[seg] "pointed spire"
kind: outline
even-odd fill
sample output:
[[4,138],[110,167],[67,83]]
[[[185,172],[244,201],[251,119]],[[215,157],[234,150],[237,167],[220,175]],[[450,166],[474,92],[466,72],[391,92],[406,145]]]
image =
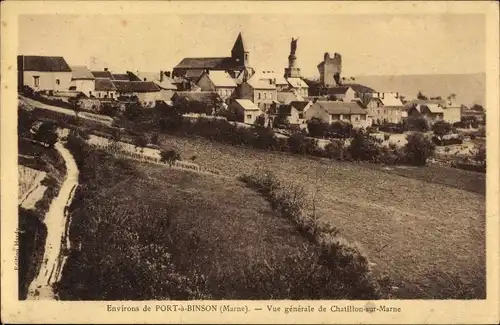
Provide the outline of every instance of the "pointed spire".
[[232,49],[232,53],[243,53],[245,52],[245,48],[242,34],[240,31]]

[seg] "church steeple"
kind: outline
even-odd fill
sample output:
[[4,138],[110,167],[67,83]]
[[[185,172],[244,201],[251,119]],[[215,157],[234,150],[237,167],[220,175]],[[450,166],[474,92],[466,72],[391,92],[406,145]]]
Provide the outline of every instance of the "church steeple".
[[244,44],[242,33],[240,31],[231,51],[231,56],[239,66],[245,67],[249,66],[249,53]]

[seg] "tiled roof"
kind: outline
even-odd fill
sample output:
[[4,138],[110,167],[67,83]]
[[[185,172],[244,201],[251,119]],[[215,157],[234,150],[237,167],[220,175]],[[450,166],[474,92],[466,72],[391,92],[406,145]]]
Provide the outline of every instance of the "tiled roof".
[[315,103],[313,103],[312,107],[316,106],[323,109],[331,115],[336,114],[362,114],[360,115],[366,114],[366,111],[356,103],[354,102],[327,101],[318,101]]
[[263,80],[254,75],[246,82],[253,88],[256,89],[267,89],[271,90],[276,89],[276,85],[272,83],[268,80]]
[[18,70],[29,71],[54,72],[71,72],[71,69],[63,57],[55,56],[18,56]]
[[216,87],[234,87],[234,89],[237,85],[235,81],[231,78],[227,72],[223,71],[211,71],[208,73],[208,77],[214,85]]
[[299,100],[300,99],[299,96],[294,93],[290,91],[281,91],[277,92],[277,98],[278,102],[285,104],[289,104],[290,102]]
[[257,76],[257,78],[267,80],[275,80],[275,84],[278,85],[288,85],[288,83],[286,79],[281,75],[276,73],[273,71],[260,71],[255,73],[255,76]]
[[172,98],[173,99],[184,98],[190,101],[211,102],[219,95],[215,92],[207,91],[177,91]]
[[236,101],[244,110],[249,111],[260,111],[260,107],[259,109],[251,100],[245,99],[235,99],[235,103]]
[[331,95],[341,95],[346,94],[346,93],[350,87],[348,86],[341,86],[337,87],[332,87],[327,89],[327,93]]
[[424,104],[426,105],[421,105],[427,107],[431,113],[444,113],[444,111],[442,107],[440,105],[436,104]]
[[292,108],[293,106],[297,111],[301,112],[312,102],[308,101],[293,101],[289,104]]
[[199,58],[185,58],[173,69],[222,69],[234,67],[235,63],[231,57],[215,57],[207,58],[201,57]]
[[131,81],[131,79],[129,75],[127,74],[112,74],[112,76],[114,80],[123,81]]
[[93,76],[96,78],[102,78],[113,79],[111,72],[107,71],[92,71]]
[[93,80],[95,79],[93,75],[89,69],[85,66],[73,66],[71,67],[72,73],[72,80]]
[[162,89],[173,90],[177,90],[177,88],[173,83],[173,79],[169,78],[164,75],[163,77],[163,81],[160,81],[160,72],[157,73],[153,72],[140,72],[138,71],[133,74],[140,80],[143,81],[151,81],[153,82]]
[[146,81],[113,81],[113,83],[117,89],[118,92],[125,93],[136,93],[155,92],[159,92],[160,90],[155,84],[154,82]]
[[347,86],[352,88],[356,93],[372,93],[376,92],[375,90],[369,87],[360,84],[356,84],[355,83],[351,84],[343,84],[343,86]]
[[372,99],[380,101],[381,104],[386,107],[403,107],[404,105],[399,98],[394,97],[396,96],[388,95],[384,95],[382,99],[382,97],[374,98]]
[[308,88],[308,85],[300,78],[287,78],[288,83],[293,87],[296,88]]
[[116,91],[116,88],[110,79],[102,78],[96,78],[95,81],[95,90],[98,91]]

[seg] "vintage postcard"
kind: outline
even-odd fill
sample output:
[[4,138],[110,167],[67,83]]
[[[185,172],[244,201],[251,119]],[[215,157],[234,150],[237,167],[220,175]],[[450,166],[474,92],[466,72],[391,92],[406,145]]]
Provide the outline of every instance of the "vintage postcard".
[[4,323],[42,323],[333,324],[491,324],[499,322],[499,32],[499,6],[495,1],[445,2],[158,1],[6,1],[1,4],[1,319]]

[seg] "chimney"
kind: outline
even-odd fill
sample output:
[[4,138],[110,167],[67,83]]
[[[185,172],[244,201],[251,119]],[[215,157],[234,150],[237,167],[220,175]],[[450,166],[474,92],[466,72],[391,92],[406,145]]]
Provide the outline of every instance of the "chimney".
[[399,98],[399,92],[396,92],[396,98]]
[[385,93],[382,93],[382,95],[381,99],[384,99]]
[[159,77],[160,82],[163,82],[164,80],[164,72],[162,71],[160,71],[160,79]]
[[107,73],[108,69],[109,68],[104,68],[104,72],[105,70]]

